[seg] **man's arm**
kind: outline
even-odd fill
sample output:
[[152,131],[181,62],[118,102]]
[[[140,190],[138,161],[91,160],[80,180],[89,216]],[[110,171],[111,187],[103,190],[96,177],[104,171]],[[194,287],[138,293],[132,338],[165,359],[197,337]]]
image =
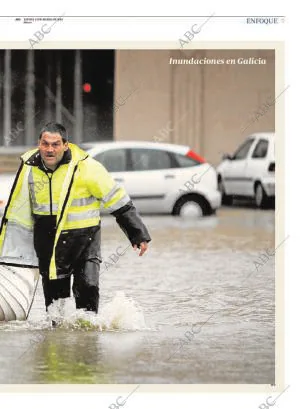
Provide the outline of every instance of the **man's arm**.
[[147,229],[131,200],[123,186],[118,185],[107,170],[98,162],[91,158],[87,159],[87,160],[88,165],[86,169],[87,172],[85,176],[90,191],[93,196],[98,198],[103,201],[104,208],[108,210],[111,214],[115,216],[118,224],[129,240],[134,248],[136,247],[141,248],[141,256],[147,248],[147,243],[151,241],[151,238]]
[[148,231],[136,209],[131,200],[126,204],[126,205],[117,210],[112,213],[116,218],[118,224],[132,244],[132,246],[136,246],[140,248],[141,243],[147,243],[151,241],[151,238]]

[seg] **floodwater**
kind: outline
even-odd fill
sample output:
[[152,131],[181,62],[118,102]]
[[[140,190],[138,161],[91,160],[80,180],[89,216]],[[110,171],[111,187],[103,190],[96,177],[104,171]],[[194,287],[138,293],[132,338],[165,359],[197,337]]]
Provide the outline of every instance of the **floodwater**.
[[74,384],[137,384],[275,384],[275,269],[274,250],[275,216],[272,210],[263,211],[249,208],[221,208],[216,216],[201,219],[177,218],[166,216],[144,216],[143,220],[148,227],[153,240],[147,253],[141,258],[128,244],[127,240],[111,216],[104,216],[102,232],[101,298],[98,316],[85,315],[81,312],[76,313],[73,299],[66,300],[65,305],[54,305],[51,315],[60,318],[62,324],[57,328],[51,328],[44,310],[43,297],[40,284],[27,322],[0,323],[0,384]]

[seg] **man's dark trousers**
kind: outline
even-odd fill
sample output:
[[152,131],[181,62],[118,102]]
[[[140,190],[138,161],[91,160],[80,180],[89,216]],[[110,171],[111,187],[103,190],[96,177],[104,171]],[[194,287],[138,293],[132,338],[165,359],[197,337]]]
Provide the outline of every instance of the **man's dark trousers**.
[[40,274],[42,275],[42,282],[45,300],[46,311],[54,300],[71,297],[71,275],[73,275],[73,284],[72,288],[76,304],[77,309],[81,308],[90,311],[98,312],[99,298],[99,276],[101,259],[100,254],[100,226],[74,231],[69,231],[61,235],[56,247],[56,252],[58,261],[62,258],[66,259],[65,263],[60,271],[61,278],[53,280],[49,280],[49,269],[53,246],[54,245],[56,220],[55,216],[43,216],[36,221],[34,230],[35,244],[36,251],[39,261]]

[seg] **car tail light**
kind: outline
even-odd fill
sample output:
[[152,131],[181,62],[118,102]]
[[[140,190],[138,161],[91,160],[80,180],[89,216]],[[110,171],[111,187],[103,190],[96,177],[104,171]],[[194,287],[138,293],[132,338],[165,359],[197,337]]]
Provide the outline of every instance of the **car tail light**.
[[268,168],[268,171],[271,172],[275,172],[275,162],[271,162]]
[[199,162],[200,163],[205,163],[206,161],[205,159],[193,151],[191,150],[189,150],[186,155],[186,156]]

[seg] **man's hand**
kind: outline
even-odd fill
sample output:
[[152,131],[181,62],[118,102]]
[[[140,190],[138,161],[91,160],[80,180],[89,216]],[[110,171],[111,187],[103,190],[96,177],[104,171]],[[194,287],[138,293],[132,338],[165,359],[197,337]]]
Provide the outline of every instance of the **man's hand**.
[[[147,242],[143,242],[139,245],[141,252],[140,250],[139,256],[142,256],[146,251],[148,247],[148,243]],[[136,244],[133,247],[135,251],[138,247]]]

